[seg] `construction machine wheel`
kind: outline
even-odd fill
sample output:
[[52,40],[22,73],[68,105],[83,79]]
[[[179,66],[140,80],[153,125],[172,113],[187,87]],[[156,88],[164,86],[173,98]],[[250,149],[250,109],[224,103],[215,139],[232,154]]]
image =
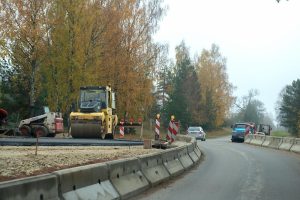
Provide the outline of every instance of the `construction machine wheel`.
[[46,127],[42,126],[38,126],[38,127],[34,129],[34,136],[37,137],[46,137],[48,134],[48,129]]
[[20,132],[22,136],[31,136],[31,130],[30,126],[26,125],[22,125],[19,129]]
[[71,126],[69,130],[69,134],[74,138],[97,138],[104,139],[105,135],[102,131],[101,121],[71,121]]

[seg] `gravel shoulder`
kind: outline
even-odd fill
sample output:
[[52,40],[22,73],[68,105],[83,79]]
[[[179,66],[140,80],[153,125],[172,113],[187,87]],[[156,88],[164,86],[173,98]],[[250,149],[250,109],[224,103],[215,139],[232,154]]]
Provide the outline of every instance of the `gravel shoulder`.
[[16,147],[0,146],[0,182],[24,177],[47,173],[62,169],[95,163],[98,163],[125,158],[130,158],[138,156],[162,151],[158,149],[145,149],[141,146],[136,147],[107,147],[91,146],[87,147],[83,146],[63,147],[52,147],[40,146],[38,149],[38,155],[35,155],[35,147]]

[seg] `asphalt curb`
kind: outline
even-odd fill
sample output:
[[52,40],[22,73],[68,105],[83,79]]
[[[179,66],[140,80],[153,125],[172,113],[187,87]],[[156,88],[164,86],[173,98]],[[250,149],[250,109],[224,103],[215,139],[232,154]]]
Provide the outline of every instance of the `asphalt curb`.
[[187,143],[182,146],[177,147],[163,151],[159,153],[155,153],[134,158],[124,159],[89,165],[56,171],[48,174],[37,176],[13,180],[0,183],[0,199],[5,200],[48,200],[61,199],[65,200],[88,199],[128,199],[143,192],[144,191],[181,174],[185,171],[189,170],[200,161],[202,155],[195,139],[188,136],[179,135],[178,140]]

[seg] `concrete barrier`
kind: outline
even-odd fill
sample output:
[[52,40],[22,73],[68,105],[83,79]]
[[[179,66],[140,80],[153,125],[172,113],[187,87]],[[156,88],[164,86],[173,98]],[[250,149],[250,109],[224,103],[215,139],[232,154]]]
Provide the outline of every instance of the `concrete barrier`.
[[164,164],[164,165],[168,171],[171,176],[175,176],[183,172],[184,170],[184,168],[180,161],[178,157],[178,148],[173,148],[175,149],[169,149],[162,153],[162,157]]
[[191,142],[192,138],[186,135],[179,134],[176,136],[176,140],[180,141]]
[[58,190],[58,183],[57,179],[55,175],[48,174],[46,175],[41,175],[33,177],[3,182],[0,183],[0,199],[3,200],[45,200],[47,199],[52,200],[59,199]]
[[145,190],[150,187],[150,185],[143,173],[141,171],[138,159],[134,158],[135,159],[126,159],[107,162],[108,167],[109,171],[109,178],[111,182],[121,196],[121,199],[127,199]]
[[265,136],[265,140],[262,145],[264,147],[268,147],[271,141],[272,137],[273,136]]
[[261,146],[263,143],[265,139],[265,135],[260,135],[256,134],[252,136],[252,141],[251,139],[250,144],[257,145],[257,146]]
[[164,165],[162,157],[160,153],[155,154],[142,156],[139,157],[139,161],[141,168],[142,173],[143,173],[152,186],[156,185],[169,178],[171,176],[170,175]]
[[95,164],[78,167],[62,170],[54,172],[57,176],[59,183],[59,192],[61,197],[66,200],[97,199],[109,200],[110,199],[119,199],[119,195],[114,188],[111,183],[108,179],[108,170],[107,166],[104,162],[103,164]]
[[287,138],[283,138],[281,145],[279,147],[280,150],[284,150],[289,151],[293,145],[295,140],[295,138],[291,138],[285,137]]
[[296,153],[300,153],[300,138],[296,138],[298,139],[295,139],[294,143],[290,150],[291,151]]
[[200,149],[197,144],[196,142],[195,146],[194,151],[197,155],[200,159],[202,154],[200,150]]
[[253,134],[249,134],[245,135],[245,139],[244,142],[250,144],[250,143],[253,138]]
[[195,153],[194,148],[195,150],[195,145],[193,144],[189,144],[188,146],[187,144],[188,153],[191,158],[195,164],[200,158],[201,157],[197,157],[199,156]]
[[150,187],[168,179],[171,176],[175,176],[183,172],[184,170],[189,168],[197,162],[201,156],[201,152],[198,146],[195,138],[186,138],[189,136],[182,136],[183,141],[189,141],[187,145],[170,149],[159,153],[141,156],[137,158],[119,160],[67,169],[54,172],[50,174],[4,182],[0,183],[0,200],[50,200],[63,199],[67,200],[72,199],[76,200],[83,199],[127,199],[134,196]]
[[282,142],[282,138],[280,137],[267,136],[266,135],[265,140],[262,145],[262,146],[267,147],[278,149]]
[[181,163],[184,168],[185,170],[186,168],[186,170],[192,166],[194,162],[193,161],[190,156],[189,157],[188,151],[186,146],[182,147],[178,150],[178,156]]

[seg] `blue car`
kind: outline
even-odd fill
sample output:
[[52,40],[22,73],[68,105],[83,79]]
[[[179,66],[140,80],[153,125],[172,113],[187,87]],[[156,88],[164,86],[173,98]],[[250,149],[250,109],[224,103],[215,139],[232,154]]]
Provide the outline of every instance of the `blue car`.
[[247,123],[237,123],[232,126],[232,136],[231,141],[234,142],[244,142],[245,137],[246,129],[249,124]]

